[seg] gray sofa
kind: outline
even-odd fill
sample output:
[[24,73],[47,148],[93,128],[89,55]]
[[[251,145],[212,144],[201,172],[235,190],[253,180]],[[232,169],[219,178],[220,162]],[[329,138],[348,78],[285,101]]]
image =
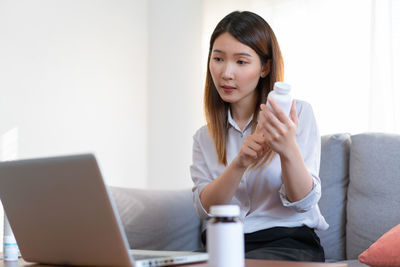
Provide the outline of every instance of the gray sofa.
[[[383,234],[391,228],[400,223],[400,136],[396,135],[373,133],[367,133],[358,135],[340,134],[322,136],[322,146],[320,176],[322,183],[322,197],[319,203],[321,211],[330,225],[327,231],[317,232],[324,247],[327,261],[345,261],[351,266],[365,266],[357,261],[357,257]],[[166,250],[194,250],[200,247],[200,232],[201,222],[193,208],[191,189],[171,191],[160,191],[111,187],[111,191],[115,199],[131,248]]]

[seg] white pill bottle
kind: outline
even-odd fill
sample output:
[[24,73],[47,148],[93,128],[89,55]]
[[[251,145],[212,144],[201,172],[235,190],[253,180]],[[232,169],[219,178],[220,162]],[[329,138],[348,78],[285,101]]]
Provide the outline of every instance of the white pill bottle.
[[[273,89],[268,95],[268,97],[274,99],[277,103],[283,110],[287,116],[289,116],[291,108],[293,98],[290,94],[291,90],[291,85],[283,82],[275,82]],[[273,110],[268,101],[267,102],[267,106]]]
[[244,267],[244,236],[242,223],[239,219],[240,210],[237,205],[218,205],[210,207],[210,212],[213,217],[208,223],[207,228],[207,250],[209,255],[208,266],[213,267]]
[[18,260],[19,252],[18,246],[13,233],[7,217],[5,213],[4,214],[4,221],[3,242],[3,248],[4,260],[7,261],[16,261]]

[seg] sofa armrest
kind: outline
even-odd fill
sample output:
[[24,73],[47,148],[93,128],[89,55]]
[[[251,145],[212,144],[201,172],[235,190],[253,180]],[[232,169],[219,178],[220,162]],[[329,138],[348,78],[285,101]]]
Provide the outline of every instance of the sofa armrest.
[[125,230],[129,244],[132,249],[166,250],[187,251],[198,249],[200,246],[200,225],[201,221],[195,212],[192,202],[192,193],[190,189],[182,190],[149,190],[128,188],[110,187],[110,190],[115,202]]

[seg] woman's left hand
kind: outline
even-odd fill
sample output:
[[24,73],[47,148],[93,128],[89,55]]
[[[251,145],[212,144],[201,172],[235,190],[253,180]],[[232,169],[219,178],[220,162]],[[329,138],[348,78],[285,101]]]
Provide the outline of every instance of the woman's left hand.
[[290,155],[290,151],[297,146],[296,139],[296,134],[298,126],[298,118],[295,106],[295,102],[293,99],[289,117],[285,113],[273,99],[269,98],[268,97],[268,101],[272,107],[273,111],[263,103],[261,106],[259,121],[259,125],[261,126],[263,135],[271,149],[277,153],[282,157]]

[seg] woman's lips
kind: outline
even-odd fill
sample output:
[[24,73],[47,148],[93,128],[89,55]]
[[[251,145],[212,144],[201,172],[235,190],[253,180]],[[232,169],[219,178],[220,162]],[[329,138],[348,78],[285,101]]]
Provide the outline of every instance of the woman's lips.
[[229,93],[233,92],[236,88],[235,87],[227,86],[222,86],[222,90],[223,88],[224,92]]

